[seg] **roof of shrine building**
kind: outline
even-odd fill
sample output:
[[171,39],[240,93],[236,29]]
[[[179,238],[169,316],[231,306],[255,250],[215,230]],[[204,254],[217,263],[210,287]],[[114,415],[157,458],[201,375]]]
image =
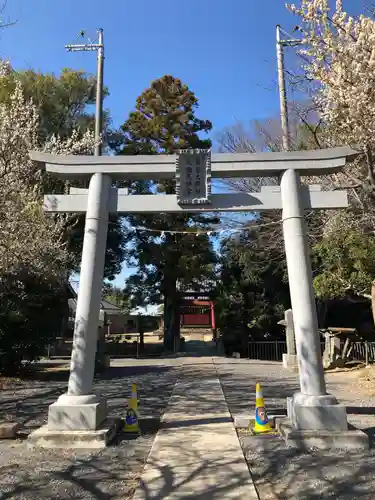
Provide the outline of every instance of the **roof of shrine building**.
[[[109,314],[122,314],[122,309],[117,306],[106,300],[102,299],[100,305],[100,309],[105,312]],[[77,303],[78,294],[77,290],[73,287],[71,283],[68,283],[67,288],[69,294],[68,303],[71,310],[75,312]]]
[[[359,152],[348,146],[317,150],[285,152],[253,153],[237,153],[229,154],[225,153],[211,154],[211,176],[218,178],[228,178],[250,176],[278,176],[283,170],[294,169],[307,176],[335,173],[344,168],[346,163],[351,161],[358,156]],[[106,173],[115,179],[151,179],[169,179],[175,176],[177,155],[140,155],[118,156],[102,156],[56,155],[34,151],[29,154],[31,159],[44,165],[47,171],[56,176],[67,178],[87,177],[95,173]]]

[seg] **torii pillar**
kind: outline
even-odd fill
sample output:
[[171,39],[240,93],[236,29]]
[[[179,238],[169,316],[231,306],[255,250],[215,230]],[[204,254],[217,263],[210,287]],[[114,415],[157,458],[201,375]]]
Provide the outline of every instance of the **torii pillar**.
[[[327,394],[320,348],[320,339],[312,280],[312,273],[304,212],[308,210],[345,208],[349,205],[346,191],[322,191],[320,186],[301,186],[300,176],[316,176],[338,172],[343,169],[346,163],[357,156],[357,152],[347,147],[327,150],[253,154],[213,154],[200,151],[169,155],[107,157],[81,156],[58,156],[32,152],[31,158],[45,165],[46,170],[53,175],[69,179],[90,178],[89,189],[71,189],[69,195],[45,195],[45,208],[47,212],[86,213],[86,220],[79,289],[68,391],[50,406],[47,426],[32,433],[31,437],[55,447],[63,432],[76,444],[82,433],[94,434],[102,431],[104,445],[114,426],[106,425],[106,401],[93,394],[93,377],[107,230],[109,213],[243,212],[264,211],[282,209],[283,228],[299,367],[300,391],[287,401],[292,431],[311,432],[318,436],[325,432],[348,431],[346,410],[332,395]],[[257,177],[277,176],[281,178],[280,186],[262,188],[260,193],[211,194],[210,178]],[[177,195],[152,196],[148,195],[128,196],[125,190],[110,187],[115,180],[170,179],[177,179]]]

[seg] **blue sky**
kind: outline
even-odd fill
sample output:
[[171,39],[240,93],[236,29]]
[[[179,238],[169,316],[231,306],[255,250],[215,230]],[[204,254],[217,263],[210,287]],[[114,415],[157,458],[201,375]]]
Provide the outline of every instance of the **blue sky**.
[[[11,60],[15,68],[31,67],[40,71],[57,73],[65,66],[94,72],[96,67],[95,53],[65,53],[64,45],[71,42],[82,28],[94,36],[96,28],[104,28],[106,53],[105,80],[111,94],[106,103],[117,126],[124,121],[128,112],[134,107],[135,99],[151,80],[168,73],[179,77],[193,89],[200,101],[200,115],[213,121],[216,132],[238,120],[248,122],[252,119],[274,116],[278,113],[278,98],[275,86],[270,90],[276,79],[275,48],[275,24],[280,23],[287,31],[295,26],[297,19],[287,11],[283,0],[192,0],[186,3],[169,0],[156,1],[148,0],[113,0],[105,2],[94,0],[9,0],[4,16],[19,21],[16,25],[2,31],[0,39],[0,56]],[[368,0],[346,0],[348,10],[369,4]]]
[[[120,125],[134,106],[136,97],[156,78],[168,73],[180,78],[196,93],[200,103],[199,116],[209,119],[214,123],[213,139],[217,132],[237,121],[248,123],[252,120],[276,116],[278,112],[278,97],[276,84],[275,27],[279,22],[286,30],[292,30],[298,20],[286,10],[284,0],[193,0],[189,2],[140,0],[113,0],[105,2],[96,0],[9,0],[3,16],[19,22],[0,33],[0,56],[11,61],[13,67],[20,69],[31,68],[45,72],[58,73],[64,66],[95,73],[96,61],[94,53],[65,53],[64,45],[73,41],[80,30],[85,29],[89,35],[94,35],[97,28],[104,28],[106,57],[105,66],[105,84],[109,87],[110,95],[105,104],[110,109],[114,125]],[[365,0],[347,0],[344,4],[348,10],[359,10],[370,3]],[[123,284],[125,273],[116,281]]]
[[296,20],[286,10],[282,0],[226,0],[193,0],[185,3],[169,0],[156,1],[148,0],[113,0],[105,2],[97,0],[10,0],[6,12],[11,18],[18,19],[18,24],[3,32],[0,42],[1,55],[10,59],[16,68],[32,67],[45,72],[59,72],[64,65],[95,72],[95,55],[88,53],[71,54],[64,51],[64,44],[70,43],[82,28],[93,34],[98,27],[104,28],[106,54],[105,81],[111,93],[105,104],[111,111],[115,124],[121,124],[134,105],[136,97],[147,87],[151,80],[168,73],[179,77],[193,89],[200,99],[200,116],[210,118],[217,131],[237,120],[266,117],[277,112],[277,93],[264,90],[276,76],[274,41],[275,24],[281,23],[287,28],[292,27]]

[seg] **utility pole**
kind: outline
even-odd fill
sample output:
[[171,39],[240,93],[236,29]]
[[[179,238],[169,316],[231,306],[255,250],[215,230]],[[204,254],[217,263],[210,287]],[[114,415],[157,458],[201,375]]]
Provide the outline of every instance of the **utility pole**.
[[[103,29],[98,29],[98,43],[92,43],[89,39],[87,44],[74,44],[66,45],[65,47],[69,52],[90,51],[97,51],[97,76],[96,99],[95,131],[95,140],[96,144],[94,154],[99,157],[102,153],[101,135],[103,126],[103,101],[104,87],[103,83],[104,63],[104,44]],[[82,37],[86,34],[81,30],[80,36]]]
[[302,44],[302,40],[294,39],[281,40],[281,34],[282,30],[279,24],[276,28],[276,44],[277,56],[278,78],[278,83],[280,99],[280,109],[282,133],[282,143],[284,151],[291,151],[291,144],[288,111],[288,107],[285,76],[284,51],[284,46],[294,46]]
[[[108,212],[106,206],[108,200],[111,178],[101,173],[97,173],[91,176],[88,187],[88,197],[80,276],[80,283],[77,303],[74,336],[82,347],[82,351],[88,351],[71,358],[71,370],[77,374],[69,383],[68,394],[73,395],[89,393],[90,380],[95,370],[103,370],[105,359],[105,337],[98,323],[103,281],[103,273],[106,243],[108,230]],[[102,152],[101,136],[103,127],[103,101],[104,45],[103,28],[97,31],[98,37],[93,43],[89,38],[87,43],[76,43],[78,38],[85,38],[85,32],[81,31],[72,44],[64,46],[68,52],[82,52],[97,51],[96,111],[95,116],[95,143],[94,156],[101,156]],[[95,336],[96,342],[91,342],[91,335]]]

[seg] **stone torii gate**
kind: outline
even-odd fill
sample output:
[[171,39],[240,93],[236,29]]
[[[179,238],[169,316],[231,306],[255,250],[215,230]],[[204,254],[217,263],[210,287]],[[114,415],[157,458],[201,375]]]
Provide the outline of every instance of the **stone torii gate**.
[[[331,395],[327,394],[321,355],[310,259],[304,214],[305,210],[346,208],[349,204],[346,191],[322,191],[319,185],[301,185],[300,176],[317,176],[339,172],[358,153],[347,147],[313,151],[251,154],[212,154],[202,150],[182,151],[176,155],[99,157],[93,156],[59,156],[36,152],[31,152],[31,159],[42,164],[51,175],[71,180],[78,179],[89,180],[89,189],[70,189],[69,195],[45,195],[44,206],[46,212],[86,213],[85,229],[68,391],[49,407],[48,424],[31,435],[40,444],[53,447],[64,437],[67,448],[73,440],[77,447],[81,436],[91,436],[103,447],[113,434],[113,424],[108,423],[105,399],[93,394],[94,365],[109,213],[249,212],[282,209],[282,220],[299,367],[300,391],[288,400],[288,415],[295,430],[347,430],[346,409]],[[211,178],[239,178],[279,176],[281,185],[264,187],[258,193],[211,194]],[[112,187],[116,180],[155,180],[176,178],[176,195],[128,195],[126,190]]]

